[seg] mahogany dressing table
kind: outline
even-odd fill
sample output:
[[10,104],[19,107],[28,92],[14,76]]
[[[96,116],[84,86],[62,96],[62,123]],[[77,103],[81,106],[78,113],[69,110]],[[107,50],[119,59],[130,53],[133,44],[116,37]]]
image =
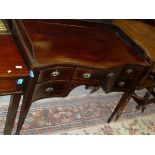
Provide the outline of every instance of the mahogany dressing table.
[[25,82],[26,78],[29,74],[24,62],[19,52],[13,39],[8,26],[5,20],[0,20],[0,95],[11,95],[11,97],[9,107],[7,114],[5,126],[4,130],[4,134],[11,134],[13,127],[17,111],[21,96],[24,88],[23,85]]
[[25,90],[16,134],[19,134],[32,102],[40,99],[52,97],[66,97],[72,89],[80,85],[93,86],[101,86],[106,93],[109,93],[115,91],[120,91],[124,92],[117,106],[108,121],[109,123],[115,116],[117,120],[123,109],[127,104],[132,95],[132,93],[143,75],[146,75],[151,65],[141,56],[138,53],[144,52],[133,43],[127,42],[116,27],[108,25],[96,23],[90,23],[85,21],[67,20],[11,20],[9,24],[12,33],[20,52],[24,58],[28,67],[31,72],[30,76],[27,81],[27,85]]

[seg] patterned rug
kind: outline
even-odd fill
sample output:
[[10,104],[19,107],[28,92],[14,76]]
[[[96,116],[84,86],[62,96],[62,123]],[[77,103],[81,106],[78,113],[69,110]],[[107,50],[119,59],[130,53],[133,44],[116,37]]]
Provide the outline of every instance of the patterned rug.
[[[90,127],[78,129],[75,129],[62,132],[56,133],[58,135],[155,135],[155,114],[150,114],[143,116],[139,116],[135,118],[125,119],[118,121],[120,122],[114,123],[113,122],[109,124],[104,123],[101,125],[97,125]],[[51,134],[53,133],[49,133],[47,134]]]
[[[101,94],[82,95],[78,97],[76,96],[64,98],[48,99],[41,100],[33,103],[31,107],[26,120],[23,127],[21,134],[27,135],[42,134],[155,134],[155,104],[148,105],[143,115],[140,111],[137,111],[135,107],[135,103],[132,99],[124,111],[122,116],[118,122],[113,122],[108,125],[107,120],[117,104],[122,94],[123,93],[112,93],[104,95],[103,93]],[[4,102],[6,103],[6,98],[1,98],[0,117],[0,134],[2,134],[4,126],[5,118],[8,106],[8,104],[3,104]],[[15,131],[17,123],[17,119],[14,127],[14,131]],[[144,91],[143,91],[138,94],[144,94]]]

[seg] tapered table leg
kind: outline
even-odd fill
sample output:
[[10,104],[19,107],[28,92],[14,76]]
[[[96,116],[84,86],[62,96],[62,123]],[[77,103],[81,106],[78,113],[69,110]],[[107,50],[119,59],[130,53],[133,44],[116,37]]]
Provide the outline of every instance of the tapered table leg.
[[125,92],[122,96],[119,102],[113,112],[108,120],[108,123],[110,123],[113,119],[115,116],[117,121],[118,117],[119,118],[122,112],[128,103],[132,95],[132,92],[128,93],[130,92]]
[[19,135],[25,120],[29,110],[32,102],[32,98],[35,87],[35,80],[32,78],[31,77],[28,81],[28,86],[25,93],[24,92],[22,104],[21,108],[18,122],[17,129],[15,134],[18,135]]
[[142,111],[141,112],[143,113],[146,107],[146,105],[147,99],[148,101],[151,94],[151,89],[149,90],[148,91],[145,95],[144,97],[144,101],[142,105]]
[[25,120],[31,105],[31,100],[27,99],[23,100],[23,101],[21,109],[18,123],[16,132],[14,133],[17,135],[19,135]]
[[4,131],[4,135],[9,135],[13,132],[12,131],[14,124],[18,108],[21,97],[21,94],[15,94],[11,95],[10,103],[9,105],[8,112],[6,117],[6,121]]

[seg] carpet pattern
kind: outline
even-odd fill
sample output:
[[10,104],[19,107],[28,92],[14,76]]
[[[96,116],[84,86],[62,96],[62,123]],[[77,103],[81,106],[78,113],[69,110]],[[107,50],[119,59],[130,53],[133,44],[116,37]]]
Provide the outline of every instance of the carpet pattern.
[[[58,135],[155,135],[155,114],[151,114],[143,116],[139,116],[137,117],[132,119],[120,120],[119,122],[115,123],[106,124],[98,125],[90,127],[78,129],[75,129],[62,132],[56,133]],[[49,133],[47,134],[51,134],[53,133]]]
[[[117,104],[122,94],[123,93],[111,93],[106,95],[102,94],[97,94],[85,95],[77,97],[73,97],[54,99],[55,100],[49,99],[41,100],[33,103],[31,107],[26,120],[22,129],[21,134],[27,135],[48,134],[154,134],[155,130],[154,123],[155,117],[154,112],[155,114],[155,105],[153,104],[148,106],[143,114],[135,109],[135,103],[132,99],[124,111],[122,116],[118,122],[108,124],[107,120]],[[3,134],[4,123],[8,105],[5,104],[1,104],[0,111],[0,134]],[[18,111],[17,119],[14,128],[14,132],[16,128],[19,113]],[[142,125],[145,125],[145,129],[143,129]],[[144,94],[143,90],[140,94]],[[148,127],[150,130],[149,132]]]

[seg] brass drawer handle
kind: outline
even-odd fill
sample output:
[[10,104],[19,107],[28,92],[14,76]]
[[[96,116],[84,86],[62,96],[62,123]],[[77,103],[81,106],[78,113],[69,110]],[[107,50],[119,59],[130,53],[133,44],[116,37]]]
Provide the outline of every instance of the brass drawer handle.
[[84,73],[83,76],[86,80],[87,79],[91,78],[91,74],[89,73]]
[[114,75],[114,73],[109,73],[107,76],[107,78],[112,78]]
[[51,74],[51,76],[57,77],[56,76],[60,75],[60,71],[59,73],[56,69],[56,71],[53,71]]
[[52,92],[53,92],[54,88],[53,87],[49,87],[44,90],[49,93]]
[[119,82],[118,85],[122,87],[123,86],[125,85],[125,82]]
[[129,74],[133,72],[133,69],[129,68],[129,70],[128,68],[126,72]]

